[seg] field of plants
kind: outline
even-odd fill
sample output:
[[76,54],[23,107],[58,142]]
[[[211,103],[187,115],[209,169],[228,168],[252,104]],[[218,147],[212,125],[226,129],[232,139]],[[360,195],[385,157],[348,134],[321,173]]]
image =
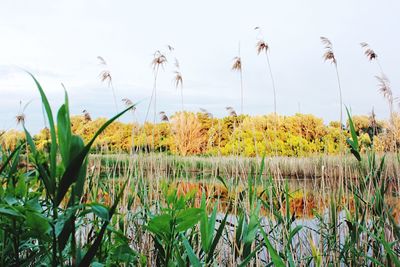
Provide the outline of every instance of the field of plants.
[[[70,117],[67,91],[64,104],[54,114],[39,82],[32,76],[41,96],[48,128],[33,138],[20,117],[24,133],[2,133],[0,176],[0,266],[284,266],[400,266],[400,237],[399,166],[400,158],[393,147],[397,146],[395,131],[382,131],[383,125],[378,123],[368,124],[372,119],[351,116],[347,110],[347,127],[323,126],[322,121],[311,116],[279,117],[275,115],[259,118],[232,115],[223,119],[214,119],[207,114],[182,112],[175,115],[172,123],[148,124],[138,128],[118,122],[119,117],[132,111],[135,106],[131,105],[111,119],[91,121],[88,114],[82,117]],[[377,141],[388,140],[385,147],[377,150]],[[106,132],[122,134],[115,142]],[[299,138],[288,148],[287,138]],[[199,133],[203,134],[200,141],[196,139]],[[308,155],[309,157],[286,157]]]

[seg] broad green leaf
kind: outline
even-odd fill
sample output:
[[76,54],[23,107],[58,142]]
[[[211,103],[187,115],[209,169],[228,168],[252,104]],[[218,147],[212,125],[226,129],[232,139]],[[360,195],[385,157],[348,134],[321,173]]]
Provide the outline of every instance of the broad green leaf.
[[18,217],[22,218],[25,216],[19,212],[13,209],[8,208],[0,207],[0,214],[4,215],[5,216]]
[[148,224],[147,227],[147,229],[151,232],[155,234],[162,234],[164,233],[169,235],[170,233],[171,235],[171,225],[172,219],[171,215],[167,214],[162,214],[151,219]]
[[91,208],[95,214],[104,220],[108,221],[109,219],[109,211],[107,207],[103,205],[96,203],[90,205],[91,207]]
[[27,213],[26,218],[26,223],[27,225],[35,235],[37,237],[41,237],[45,234],[50,230],[50,225],[47,219],[41,215],[37,213],[31,212],[33,213]]
[[197,224],[203,214],[203,210],[199,208],[189,208],[179,212],[176,217],[176,230],[180,232],[185,231]]
[[86,157],[89,152],[91,147],[98,136],[114,121],[128,111],[134,107],[134,104],[112,118],[102,125],[89,142],[80,152],[77,156],[72,159],[70,163],[67,167],[60,181],[57,192],[56,201],[57,206],[63,199],[68,190],[73,183],[78,179],[78,175],[81,169],[83,163]]

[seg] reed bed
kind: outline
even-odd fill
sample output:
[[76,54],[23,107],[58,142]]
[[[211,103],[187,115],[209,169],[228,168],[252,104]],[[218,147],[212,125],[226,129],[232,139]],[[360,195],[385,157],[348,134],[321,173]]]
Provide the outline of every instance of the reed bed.
[[[112,168],[116,168],[122,171],[126,170],[126,166],[133,165],[143,174],[148,173],[157,176],[171,179],[204,177],[205,178],[214,178],[218,176],[224,177],[229,180],[232,177],[239,177],[243,180],[246,180],[251,172],[251,168],[259,169],[260,163],[264,159],[260,158],[229,156],[221,157],[178,156],[159,153],[146,153],[133,155],[119,154],[106,155],[96,154],[90,155],[89,160],[95,162],[103,162],[102,168],[104,172],[107,172],[106,168],[112,163]],[[341,156],[318,155],[310,157],[275,157],[265,158],[263,175],[271,175],[275,179],[321,179],[322,177],[336,181],[343,176],[347,179],[360,179],[357,160],[350,154]],[[393,177],[399,177],[400,172],[399,159],[398,154],[394,153],[385,154],[386,162],[386,167],[382,175],[386,178]]]

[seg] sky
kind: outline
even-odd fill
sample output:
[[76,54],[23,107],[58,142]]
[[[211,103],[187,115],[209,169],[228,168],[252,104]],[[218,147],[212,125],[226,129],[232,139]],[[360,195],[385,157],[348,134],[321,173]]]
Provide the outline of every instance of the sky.
[[[152,1],[70,0],[66,1],[42,0],[31,1],[2,0],[0,12],[0,129],[18,128],[15,117],[28,102],[25,111],[27,128],[36,133],[44,125],[39,94],[32,79],[23,70],[28,70],[38,79],[47,94],[55,114],[63,99],[63,83],[69,94],[71,113],[77,115],[86,110],[94,117],[110,117],[116,113],[112,90],[98,76],[106,67],[111,73],[119,111],[124,107],[121,99],[128,98],[137,103],[137,119],[143,122],[153,89],[154,74],[151,64],[155,51],[165,52],[168,62],[157,74],[157,112],[164,110],[168,116],[181,109],[180,91],[174,85],[174,58],[178,59],[183,79],[184,109],[194,111],[204,108],[218,117],[228,115],[224,107],[231,106],[240,112],[240,78],[238,73],[231,70],[234,57],[238,55],[239,42],[242,61],[244,94],[244,113],[255,115],[273,113],[273,91],[265,54],[257,55],[255,46],[261,34],[253,28],[260,27],[263,39],[270,45],[268,54],[276,88],[278,114],[291,115],[297,112],[314,114],[326,121],[339,120],[340,114],[338,85],[334,65],[323,61],[324,49],[319,36],[330,38],[336,56],[344,103],[355,114],[369,114],[373,107],[378,118],[387,118],[389,112],[387,102],[379,92],[375,75],[381,74],[378,65],[367,60],[359,43],[367,41],[377,54],[383,70],[390,81],[393,94],[400,97],[399,52],[400,1],[352,0],[323,1],[319,0],[263,1],[210,0],[196,1],[186,0]],[[98,55],[105,59],[107,66],[99,65]],[[169,52],[166,45],[174,46],[174,52]],[[129,121],[132,117],[127,115],[121,121]]]

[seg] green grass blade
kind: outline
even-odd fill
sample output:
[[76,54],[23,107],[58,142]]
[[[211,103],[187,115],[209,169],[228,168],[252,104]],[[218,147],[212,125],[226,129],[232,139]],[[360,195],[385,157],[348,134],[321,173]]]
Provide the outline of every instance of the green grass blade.
[[287,266],[285,264],[275,249],[270,242],[267,235],[262,227],[259,227],[260,230],[263,236],[265,244],[269,253],[271,257],[272,263],[273,261],[274,266],[279,267],[283,267]]
[[225,227],[229,212],[228,210],[225,215],[218,228],[212,243],[210,249],[208,253],[206,262],[208,263],[213,259],[213,255],[219,241],[222,235],[223,231]]
[[190,262],[192,266],[197,267],[198,267],[202,266],[199,259],[198,258],[194,252],[188,241],[185,237],[186,236],[182,235],[181,236],[183,240],[183,244],[188,255],[189,259]]

